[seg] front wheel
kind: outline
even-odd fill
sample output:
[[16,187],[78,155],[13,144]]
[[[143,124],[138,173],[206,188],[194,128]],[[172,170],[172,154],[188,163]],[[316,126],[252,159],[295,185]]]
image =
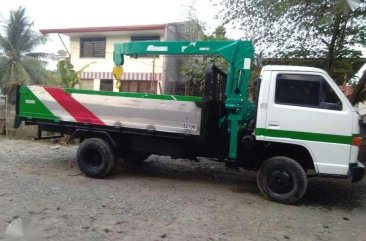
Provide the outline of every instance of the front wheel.
[[301,165],[294,160],[290,158],[282,156],[278,156],[267,159],[261,166],[257,174],[257,183],[258,187],[263,195],[268,199],[277,202],[285,204],[292,204],[296,202],[301,199],[304,195],[307,189],[307,177],[305,172]]

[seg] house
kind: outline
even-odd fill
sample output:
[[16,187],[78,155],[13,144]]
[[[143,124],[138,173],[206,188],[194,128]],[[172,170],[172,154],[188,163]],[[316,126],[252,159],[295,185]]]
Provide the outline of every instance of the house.
[[46,34],[62,34],[68,36],[70,40],[69,52],[71,57],[71,62],[77,71],[87,64],[93,63],[80,75],[80,88],[90,90],[115,91],[133,92],[154,93],[163,93],[165,89],[169,89],[167,82],[173,82],[173,76],[177,76],[179,66],[178,61],[170,56],[168,62],[165,56],[142,56],[137,59],[125,57],[124,72],[121,89],[117,89],[115,84],[116,80],[113,78],[112,71],[114,65],[113,60],[113,51],[115,43],[119,43],[133,41],[146,41],[183,40],[184,22],[180,23],[159,24],[153,25],[125,26],[97,27],[73,28],[49,29],[40,29],[41,33]]

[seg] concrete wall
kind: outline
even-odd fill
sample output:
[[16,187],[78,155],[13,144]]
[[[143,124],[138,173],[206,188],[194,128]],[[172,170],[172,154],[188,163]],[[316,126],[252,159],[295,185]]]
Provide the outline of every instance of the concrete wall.
[[[163,71],[165,76],[163,89],[165,94],[174,94],[179,93],[178,90],[180,86],[184,85],[184,77],[180,75],[180,68],[184,62],[187,57],[169,56],[165,56],[164,69]],[[186,24],[185,22],[175,23],[167,24],[165,31],[165,39],[168,41],[174,41],[187,40],[184,35]]]

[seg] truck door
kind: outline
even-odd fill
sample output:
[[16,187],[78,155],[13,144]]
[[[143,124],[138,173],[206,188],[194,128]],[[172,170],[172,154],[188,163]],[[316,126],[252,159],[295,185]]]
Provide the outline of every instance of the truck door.
[[353,112],[347,107],[345,97],[331,78],[323,73],[315,72],[291,72],[271,71],[271,77],[265,128],[257,130],[257,135],[262,135],[267,140],[279,142],[292,143],[302,145],[308,149],[314,160],[315,167],[319,173],[336,174],[346,175],[348,171],[348,163],[351,146]]

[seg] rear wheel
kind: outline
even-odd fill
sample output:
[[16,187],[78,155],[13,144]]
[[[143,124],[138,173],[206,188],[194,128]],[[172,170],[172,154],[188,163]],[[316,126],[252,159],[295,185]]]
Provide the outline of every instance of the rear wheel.
[[257,183],[258,187],[263,195],[268,199],[277,202],[286,204],[290,204],[294,203],[299,200],[303,197],[307,189],[307,179],[306,174],[304,170],[301,165],[294,160],[290,158],[282,156],[277,156],[268,159],[262,164],[257,174]]
[[80,170],[87,176],[95,178],[102,178],[106,176],[111,173],[114,168],[117,159],[115,154],[111,146],[107,142],[102,139],[98,138],[91,138],[82,142],[79,147],[77,153],[77,160]]

